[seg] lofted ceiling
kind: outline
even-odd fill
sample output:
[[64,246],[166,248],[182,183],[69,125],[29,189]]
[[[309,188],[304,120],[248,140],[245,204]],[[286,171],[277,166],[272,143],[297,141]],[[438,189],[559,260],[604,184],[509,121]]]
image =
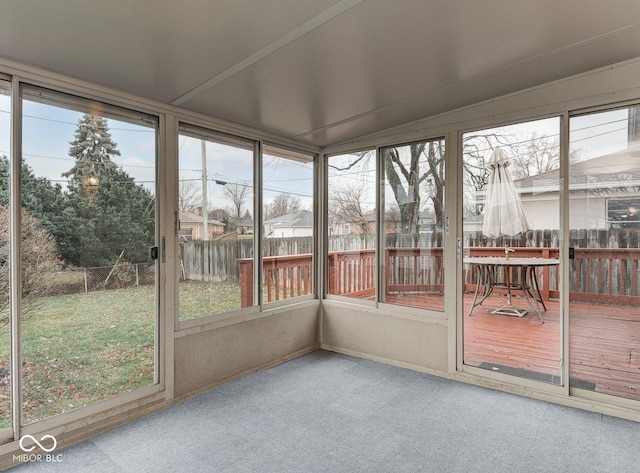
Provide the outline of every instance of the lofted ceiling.
[[529,87],[640,56],[640,0],[541,0],[522,2],[507,0],[189,0],[181,2],[162,0],[59,0],[10,0],[3,3],[0,19],[0,56],[38,66],[251,127],[321,148]]

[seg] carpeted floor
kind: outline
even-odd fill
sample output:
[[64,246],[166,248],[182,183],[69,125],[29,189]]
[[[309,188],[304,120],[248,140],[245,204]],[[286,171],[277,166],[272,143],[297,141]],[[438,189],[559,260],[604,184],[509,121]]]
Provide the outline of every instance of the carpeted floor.
[[59,463],[29,463],[11,469],[11,473],[36,472],[95,473],[142,472],[258,472],[262,473],[303,472],[546,472],[640,472],[640,423],[618,419],[460,383],[400,368],[324,351],[317,351],[268,370],[226,385],[193,399],[62,450]]

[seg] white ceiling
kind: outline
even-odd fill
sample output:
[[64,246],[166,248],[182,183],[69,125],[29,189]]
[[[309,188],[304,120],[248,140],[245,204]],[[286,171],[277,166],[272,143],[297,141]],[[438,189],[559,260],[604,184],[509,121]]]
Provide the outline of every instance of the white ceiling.
[[537,0],[529,2],[508,0],[202,0],[173,1],[161,0],[8,0],[0,11],[0,55],[127,91],[168,104],[175,105],[321,147],[340,142],[557,79],[640,56],[640,0]]

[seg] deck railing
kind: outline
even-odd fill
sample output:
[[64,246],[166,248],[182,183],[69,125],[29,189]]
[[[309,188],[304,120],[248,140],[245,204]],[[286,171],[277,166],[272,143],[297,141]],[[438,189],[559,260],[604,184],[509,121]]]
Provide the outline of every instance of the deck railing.
[[[294,255],[263,258],[263,301],[270,302],[295,297],[311,293],[313,289],[313,270],[311,254]],[[253,258],[238,259],[241,288],[241,307],[248,307],[253,305],[254,290],[253,275]]]
[[366,298],[374,296],[375,292],[375,266],[376,262],[374,249],[368,249],[364,250],[356,250],[333,252],[329,252],[327,261],[328,281],[328,294],[334,294],[347,295],[358,298]]
[[[640,304],[640,283],[638,275],[640,271],[640,248],[595,249],[589,248],[576,248],[569,262],[570,267],[569,296],[572,301],[596,302],[608,304]],[[444,291],[444,271],[443,248],[386,248],[385,253],[385,294],[412,293],[431,293]],[[345,295],[357,298],[373,298],[375,294],[375,249],[329,252],[327,261],[328,281],[328,294]],[[269,302],[303,295],[313,292],[312,254],[263,258],[264,301]],[[543,299],[556,299],[560,297],[559,286],[560,271],[558,266],[537,268],[537,279]],[[237,261],[240,267],[242,308],[253,304],[253,259],[242,259]],[[517,257],[559,258],[559,248],[519,247],[509,255]],[[469,256],[504,256],[504,249],[500,247],[471,247],[465,254]],[[465,291],[475,291],[474,274],[465,267]]]

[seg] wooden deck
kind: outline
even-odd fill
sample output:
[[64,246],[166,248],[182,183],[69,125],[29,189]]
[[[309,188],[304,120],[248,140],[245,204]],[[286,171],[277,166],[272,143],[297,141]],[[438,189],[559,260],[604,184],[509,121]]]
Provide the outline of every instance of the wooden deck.
[[[545,301],[548,311],[543,313],[545,324],[541,323],[536,313],[532,310],[523,318],[491,314],[492,310],[503,305],[506,298],[502,295],[491,296],[481,305],[476,307],[471,316],[467,315],[472,298],[468,293],[464,300],[464,360],[465,364],[558,384],[561,379],[561,339],[560,304],[556,301]],[[588,389],[640,401],[640,308],[633,306],[619,306],[578,302],[571,302],[570,307],[570,377],[572,386]],[[442,296],[397,295],[388,297],[388,302],[417,307],[428,307],[442,310],[444,300]],[[520,307],[529,308],[523,298],[514,296],[513,303]]]

